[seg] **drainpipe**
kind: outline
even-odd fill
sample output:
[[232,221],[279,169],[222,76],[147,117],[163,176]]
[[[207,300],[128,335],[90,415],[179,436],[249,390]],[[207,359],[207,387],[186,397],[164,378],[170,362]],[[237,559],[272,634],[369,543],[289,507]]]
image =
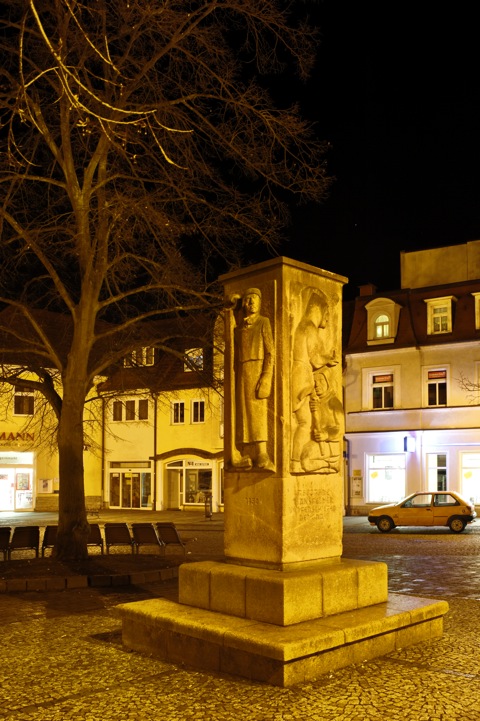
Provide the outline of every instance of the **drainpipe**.
[[105,400],[102,396],[102,424],[101,447],[101,508],[105,507],[105,501],[104,497],[105,487]]
[[157,510],[157,442],[157,428],[158,420],[157,416],[158,412],[158,397],[156,393],[153,394],[154,404],[154,412],[153,435],[153,510]]
[[344,484],[345,500],[345,515],[350,516],[351,514],[351,489],[350,466],[350,442],[348,439],[344,439],[345,446],[344,455],[344,460],[345,480]]

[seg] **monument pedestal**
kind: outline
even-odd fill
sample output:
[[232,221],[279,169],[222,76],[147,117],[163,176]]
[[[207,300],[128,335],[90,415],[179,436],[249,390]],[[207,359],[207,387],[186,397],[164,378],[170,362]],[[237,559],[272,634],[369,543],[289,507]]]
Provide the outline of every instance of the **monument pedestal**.
[[447,602],[388,593],[386,563],[341,559],[318,564],[311,568],[287,572],[216,562],[184,563],[179,570],[179,603],[158,599],[136,602],[116,607],[122,618],[122,641],[131,650],[152,654],[170,663],[190,666],[211,672],[226,673],[282,687],[313,680],[324,674],[349,665],[366,661],[417,643],[429,641],[441,636],[443,631],[443,616],[448,610]]
[[185,563],[179,570],[179,604],[159,599],[120,606],[124,644],[131,649],[155,654],[167,661],[240,676],[285,687],[441,635],[447,603],[388,594],[386,564],[342,559],[343,507],[343,437],[341,317],[341,288],[346,278],[281,257],[223,277],[227,302],[225,330],[225,507],[224,562]]
[[[159,599],[150,600],[121,605],[116,608],[122,619],[122,642],[129,649],[154,655],[170,663],[189,666],[206,671],[236,675],[251,680],[283,687],[314,680],[323,674],[357,663],[361,663],[414,644],[429,641],[442,635],[444,614],[449,610],[446,602],[389,593],[387,601],[285,625],[242,616],[240,612],[248,606],[260,615],[283,616],[284,621],[311,615],[319,602],[318,584],[309,601],[305,586],[309,577],[307,572],[302,575],[299,589],[298,580],[286,579],[276,585],[267,573],[266,586],[271,594],[262,600],[254,593],[252,602],[237,595],[227,582],[246,590],[260,578],[240,581],[241,575],[237,567],[220,569],[221,564],[212,564],[209,569],[212,574],[208,583],[208,563],[182,565],[181,570],[186,582],[186,590],[180,578],[180,587],[187,596],[199,591],[198,601],[221,607],[232,602],[231,613]],[[335,585],[337,590],[329,600],[343,606],[342,587],[346,572],[358,578],[359,562],[344,561],[336,579],[334,569],[325,569],[322,578],[326,580],[327,599]],[[377,572],[367,563],[361,574],[376,576]],[[283,612],[279,612],[271,597],[283,600]],[[213,593],[210,600],[205,583]],[[303,595],[294,598],[295,589]],[[369,594],[365,587],[363,601]],[[279,572],[280,577],[291,574]]]

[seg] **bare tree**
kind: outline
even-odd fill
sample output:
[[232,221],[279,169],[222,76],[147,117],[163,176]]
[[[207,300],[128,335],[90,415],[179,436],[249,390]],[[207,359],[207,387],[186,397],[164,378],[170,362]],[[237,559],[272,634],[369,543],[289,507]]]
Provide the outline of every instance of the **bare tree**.
[[[1,233],[0,308],[9,309],[16,323],[4,323],[2,351],[22,350],[24,365],[57,414],[60,487],[57,555],[61,558],[85,558],[87,526],[83,485],[83,407],[95,376],[138,344],[146,320],[179,313],[193,313],[216,302],[215,275],[241,262],[249,243],[274,246],[287,220],[286,200],[321,200],[328,184],[324,162],[324,147],[294,106],[275,107],[267,91],[269,77],[287,64],[305,79],[314,61],[316,33],[297,17],[298,3],[263,0],[3,0],[0,40],[3,64],[0,70],[0,213]],[[53,332],[45,311],[66,317],[63,337]],[[53,384],[55,374],[61,378],[60,386]]]

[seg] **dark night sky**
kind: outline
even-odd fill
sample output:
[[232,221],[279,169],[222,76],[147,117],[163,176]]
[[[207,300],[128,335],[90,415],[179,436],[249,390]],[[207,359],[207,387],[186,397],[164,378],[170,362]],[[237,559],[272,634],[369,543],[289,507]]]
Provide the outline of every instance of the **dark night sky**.
[[480,161],[478,24],[475,15],[475,3],[441,4],[422,0],[401,2],[320,0],[316,13],[323,36],[314,77],[302,93],[303,113],[317,122],[319,136],[332,144],[329,160],[329,173],[337,178],[327,201],[320,207],[304,208],[295,213],[294,243],[282,246],[281,254],[349,277],[344,297],[354,297],[361,283],[373,282],[381,291],[399,287],[400,251],[461,243],[480,238]]

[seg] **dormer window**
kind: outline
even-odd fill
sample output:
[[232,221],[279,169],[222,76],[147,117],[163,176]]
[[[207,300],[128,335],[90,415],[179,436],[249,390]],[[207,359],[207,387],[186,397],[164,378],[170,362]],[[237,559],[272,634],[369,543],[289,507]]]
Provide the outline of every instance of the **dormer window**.
[[457,299],[453,296],[446,296],[440,298],[426,299],[428,317],[427,322],[427,332],[429,335],[449,333],[452,332],[453,323],[452,322],[452,301]]
[[143,347],[132,351],[124,358],[124,366],[129,367],[150,366],[154,365],[154,347]]
[[189,372],[195,370],[203,370],[204,366],[204,355],[203,348],[192,348],[185,351],[184,371]]
[[474,298],[475,304],[475,329],[478,330],[480,329],[480,294],[479,292],[475,292],[471,294]]
[[368,345],[376,345],[389,343],[393,343],[396,337],[401,306],[390,298],[376,298],[365,305],[368,318],[367,322],[368,334],[367,341]]

